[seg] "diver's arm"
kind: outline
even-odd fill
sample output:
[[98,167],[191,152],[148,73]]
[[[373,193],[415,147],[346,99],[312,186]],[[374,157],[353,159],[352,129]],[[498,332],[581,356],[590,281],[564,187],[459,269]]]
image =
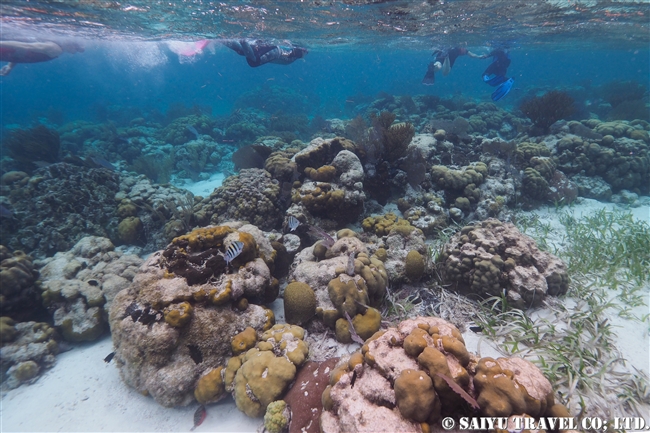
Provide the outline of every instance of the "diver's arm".
[[468,50],[467,53],[468,56],[472,58],[480,59],[484,59],[488,57],[487,55],[478,55]]
[[9,63],[0,69],[0,76],[5,76],[9,74],[13,69],[15,67],[16,63],[11,62]]

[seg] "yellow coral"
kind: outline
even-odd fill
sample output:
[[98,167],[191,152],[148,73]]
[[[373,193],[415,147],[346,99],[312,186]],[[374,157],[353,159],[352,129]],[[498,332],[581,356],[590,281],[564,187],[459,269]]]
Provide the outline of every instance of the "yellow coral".
[[296,375],[296,366],[285,357],[277,357],[270,351],[260,351],[256,349],[251,349],[244,355],[242,365],[237,371],[234,382],[234,395],[236,404],[239,410],[251,417],[259,417],[263,416],[268,405],[282,396]]
[[234,229],[227,226],[216,226],[218,227],[200,228],[196,229],[185,235],[173,239],[172,244],[182,247],[188,245],[192,250],[199,251],[215,247],[221,247],[223,244],[223,239],[229,234],[234,232]]
[[134,244],[138,242],[143,232],[143,228],[141,220],[138,217],[130,216],[122,220],[118,225],[118,236],[121,242],[125,244]]
[[233,337],[231,341],[231,347],[233,354],[238,355],[254,347],[257,341],[257,334],[254,328],[248,326],[246,329]]
[[299,325],[303,325],[309,321],[314,315],[316,311],[316,297],[314,292],[308,284],[294,281],[287,286],[284,293],[284,304],[285,318],[288,323]]
[[402,416],[406,418],[420,423],[429,420],[434,420],[438,418],[440,414],[440,402],[434,389],[432,380],[427,374],[419,370],[405,369],[401,373],[395,380],[394,385],[396,403]]
[[419,252],[415,250],[408,251],[405,261],[405,273],[411,282],[415,282],[419,280],[423,275],[425,270],[425,262],[423,256]]
[[305,168],[304,172],[310,179],[315,181],[322,182],[331,182],[334,178],[336,174],[336,168],[330,165],[324,165],[317,169],[310,167]]
[[226,394],[224,381],[222,375],[225,372],[223,367],[219,365],[219,367],[211,369],[208,373],[200,377],[195,388],[194,395],[197,401],[202,404],[214,403],[222,399]]
[[193,309],[192,305],[188,302],[181,302],[183,303],[172,304],[165,308],[164,313],[164,318],[165,322],[174,327],[182,327],[186,325],[190,320],[192,316]]

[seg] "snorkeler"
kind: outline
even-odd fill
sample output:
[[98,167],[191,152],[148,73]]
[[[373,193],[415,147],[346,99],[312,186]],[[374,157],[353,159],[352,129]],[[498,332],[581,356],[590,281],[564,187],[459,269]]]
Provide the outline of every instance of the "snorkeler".
[[51,41],[43,42],[0,41],[0,61],[10,62],[0,69],[0,76],[5,76],[9,74],[18,63],[35,63],[48,61],[57,58],[64,52],[72,53],[83,52],[84,48],[75,42],[53,42]]
[[431,55],[435,56],[435,60],[429,63],[427,71],[422,81],[422,84],[429,85],[433,85],[435,82],[435,72],[442,70],[443,76],[447,76],[450,72],[457,58],[462,55],[467,55],[473,58],[485,58],[471,52],[465,48],[459,47],[455,47],[443,50],[437,50]]
[[506,77],[507,69],[510,65],[511,61],[508,51],[502,48],[498,48],[485,55],[479,56],[479,58],[486,58],[491,57],[493,58],[492,62],[483,73],[482,78],[485,83],[493,87],[497,87],[491,96],[492,100],[496,102],[508,94],[511,89],[515,79]]
[[223,39],[218,41],[227,47],[235,51],[240,55],[245,56],[250,67],[257,67],[268,63],[283,64],[289,64],[305,56],[309,52],[304,48],[300,47],[275,45],[261,40],[249,39]]

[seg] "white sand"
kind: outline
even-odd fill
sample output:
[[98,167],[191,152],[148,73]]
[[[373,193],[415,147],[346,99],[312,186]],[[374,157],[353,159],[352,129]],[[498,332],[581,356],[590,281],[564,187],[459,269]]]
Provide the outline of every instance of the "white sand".
[[[0,432],[28,432],[37,431],[60,432],[87,432],[94,431],[135,432],[154,431],[158,432],[189,431],[193,424],[193,414],[199,404],[194,404],[184,408],[165,408],[157,404],[152,398],[142,396],[123,383],[114,364],[105,364],[102,359],[112,351],[112,340],[108,337],[97,342],[80,346],[58,356],[56,364],[33,384],[3,393],[0,405]],[[631,366],[650,373],[650,348],[647,325],[614,317],[619,337],[619,348]],[[248,418],[237,409],[231,398],[214,405],[208,405],[206,419],[196,432],[255,432],[262,423],[261,419]],[[500,356],[498,352],[490,342],[468,331],[464,336],[469,350],[484,356]],[[604,207],[612,209],[616,206],[591,200],[584,200],[574,208],[575,216],[587,214]],[[637,219],[650,222],[650,207],[645,206],[630,209]],[[554,208],[545,208],[535,212],[553,224],[559,225]],[[282,303],[278,300],[273,306],[278,320],[282,319]],[[637,308],[637,314],[650,311],[650,302],[646,293],[646,305]]]
[[[3,395],[0,413],[0,432],[92,432],[96,431],[109,432],[178,432],[189,431],[193,424],[193,415],[199,403],[183,408],[163,408],[152,398],[143,396],[124,384],[114,363],[107,364],[102,360],[113,350],[111,338],[107,337],[97,342],[80,346],[58,356],[56,364],[32,385],[19,387]],[[234,400],[230,398],[217,404],[208,406],[206,420],[195,432],[255,432],[262,421],[247,417],[235,407]]]
[[187,180],[172,180],[173,185],[189,191],[196,196],[207,197],[217,188],[221,186],[225,178],[224,173],[216,173],[211,175],[209,179],[196,182],[191,182]]

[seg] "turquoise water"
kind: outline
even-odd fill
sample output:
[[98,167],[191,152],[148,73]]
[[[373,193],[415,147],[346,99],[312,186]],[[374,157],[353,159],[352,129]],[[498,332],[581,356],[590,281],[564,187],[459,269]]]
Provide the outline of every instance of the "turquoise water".
[[[331,233],[346,227],[361,233],[364,218],[392,212],[426,228],[419,246],[421,255],[436,255],[434,245],[466,223],[491,217],[528,224],[538,243],[561,254],[569,241],[558,222],[567,203],[586,210],[631,206],[647,240],[650,167],[649,145],[650,10],[648,1],[549,0],[529,1],[381,1],[377,0],[216,2],[199,0],[172,2],[135,0],[129,3],[63,1],[3,1],[0,7],[0,41],[76,41],[85,51],[41,63],[17,64],[10,74],[0,78],[0,243],[11,248],[0,251],[8,257],[19,249],[42,261],[69,250],[81,239],[89,235],[109,238],[120,254],[145,257],[193,229],[239,218],[254,219],[273,240],[285,237],[294,254],[314,244],[307,227],[321,225]],[[584,412],[582,397],[569,383],[567,365],[582,361],[569,352],[568,363],[547,366],[560,386],[558,397],[574,414],[606,416],[638,415],[647,413],[648,278],[625,282],[611,265],[606,276],[630,291],[631,322],[619,313],[602,332],[613,342],[610,326],[638,340],[602,346],[613,358],[620,347],[630,352],[625,370],[640,366],[638,375],[631,371],[622,391],[617,370],[609,369],[607,387],[582,389],[593,405]],[[322,180],[289,167],[289,159],[316,137],[338,135],[358,140],[355,159],[364,170],[364,180],[341,188],[364,198],[346,208],[347,219],[306,205],[318,193],[301,188]],[[220,45],[184,59],[169,49],[174,42],[248,37],[305,47],[310,53],[289,65],[268,64],[253,69],[235,52]],[[460,46],[480,55],[505,46],[512,60],[507,75],[515,80],[511,92],[492,105],[490,88],[481,77],[491,60],[459,57],[448,77],[438,72],[434,86],[421,84],[434,49]],[[575,111],[550,128],[536,130],[520,108],[523,102],[553,91],[565,92],[575,100]],[[289,170],[240,183],[234,153],[255,143],[279,152]],[[393,110],[397,122],[411,122],[421,148],[388,153],[388,128],[371,120],[381,110]],[[55,325],[52,312],[69,310],[71,301],[57,298],[44,309],[39,284],[56,280],[56,273],[40,277],[35,269],[26,296],[40,317],[19,316]],[[578,298],[604,297],[609,283],[598,271],[577,269],[570,293],[580,308],[592,308]],[[489,165],[479,177],[457,189],[443,185],[440,168],[469,171],[479,160]],[[405,286],[403,301],[440,286],[434,264],[427,259],[427,272],[419,283]],[[595,131],[611,118],[615,103],[634,102],[636,109],[613,120],[622,121]],[[389,289],[401,289],[406,250],[401,251]],[[288,237],[287,214],[301,218],[300,236]],[[108,367],[93,354],[100,366],[110,370],[113,387],[122,387],[115,361]],[[363,232],[363,243],[374,251],[386,239]],[[97,334],[84,341],[108,335],[108,319],[98,314]],[[38,429],[42,424],[18,421],[14,410],[11,429]],[[78,274],[100,286],[107,275],[83,270]],[[273,272],[283,290],[289,272],[278,264]],[[422,312],[434,311],[433,291],[421,299]],[[137,257],[122,280],[126,288],[140,263]],[[618,392],[629,392],[641,407],[627,406]],[[182,409],[182,425],[190,426],[194,407]],[[473,121],[469,135],[452,129],[457,119],[467,126]],[[106,416],[129,431],[126,421],[108,410]],[[446,122],[449,134],[435,134],[435,122]],[[365,119],[365,127],[346,128],[358,115]],[[280,298],[273,305],[280,322],[285,318]],[[599,326],[611,318],[586,312]],[[91,401],[101,407],[115,405],[96,395]],[[2,362],[2,381],[15,360]],[[58,133],[61,137],[60,148],[46,141]],[[176,424],[156,425],[155,430],[179,429]],[[82,267],[73,263],[65,269],[75,275]],[[593,283],[598,292],[575,292]],[[615,93],[626,86],[637,89],[631,94]],[[517,145],[529,161],[516,160]],[[408,109],[409,96],[417,101],[417,109]],[[231,188],[214,189],[230,178]],[[594,346],[590,340],[580,340],[581,348]],[[39,375],[55,361],[40,364]],[[640,384],[633,395],[629,379]],[[14,139],[24,132],[24,147]],[[530,317],[546,324],[544,314]],[[266,208],[259,213],[252,201]],[[598,358],[590,368],[601,369]],[[537,208],[541,216],[526,212]]]
[[[29,124],[42,112],[51,108],[62,112],[67,120],[81,119],[93,120],[93,107],[116,105],[147,110],[157,109],[164,112],[172,103],[210,107],[214,115],[227,115],[242,93],[264,86],[277,86],[290,88],[304,99],[306,114],[327,117],[347,117],[346,102],[361,94],[370,100],[379,92],[401,95],[433,94],[443,97],[463,96],[488,101],[492,89],[481,81],[481,74],[490,61],[460,57],[448,77],[439,77],[434,86],[423,86],[421,82],[431,58],[431,49],[395,51],[387,47],[310,48],[308,56],[288,66],[272,64],[253,69],[246,64],[245,59],[224,47],[219,47],[215,54],[205,53],[192,64],[180,64],[177,56],[155,42],[99,44],[89,42],[86,52],[73,55],[66,54],[51,62],[19,66],[8,76],[2,78],[2,124]],[[537,46],[519,46],[511,50],[512,63],[508,72],[515,80],[514,90],[498,104],[511,110],[529,91],[556,89],[586,89],[617,80],[633,80],[644,84],[650,74],[650,54],[647,48],[624,48],[620,50],[574,50],[570,47],[550,46],[544,50]],[[489,48],[479,46],[470,48],[477,53],[486,53]],[[136,55],[147,56],[149,61],[129,58]]]

